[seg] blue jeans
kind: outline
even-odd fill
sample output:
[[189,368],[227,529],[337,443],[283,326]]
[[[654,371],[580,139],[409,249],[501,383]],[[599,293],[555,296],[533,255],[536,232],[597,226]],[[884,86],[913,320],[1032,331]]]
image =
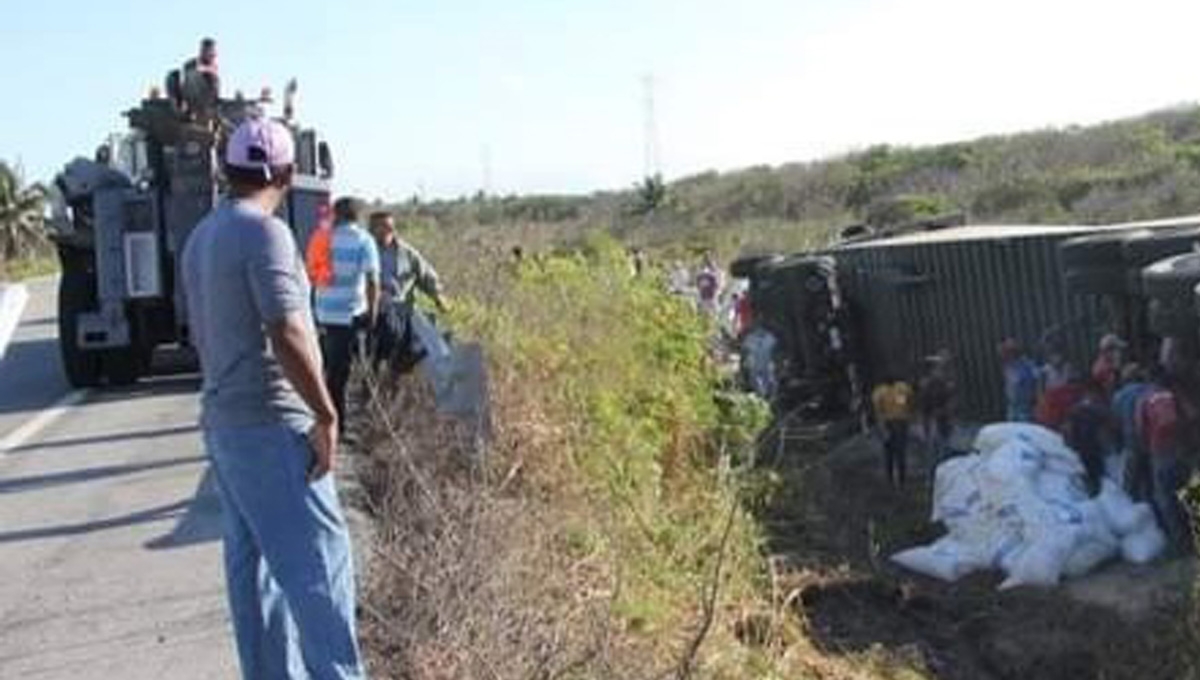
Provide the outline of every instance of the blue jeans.
[[365,677],[355,636],[355,584],[349,536],[331,473],[311,485],[305,477],[312,455],[306,436],[293,426],[275,425],[205,429],[204,436],[222,503],[227,594],[244,680],[361,680]]
[[1176,454],[1151,454],[1153,492],[1152,497],[1157,517],[1173,548],[1179,551],[1186,551],[1190,548],[1192,537],[1187,513],[1178,497],[1178,492],[1184,485],[1187,477],[1184,466]]

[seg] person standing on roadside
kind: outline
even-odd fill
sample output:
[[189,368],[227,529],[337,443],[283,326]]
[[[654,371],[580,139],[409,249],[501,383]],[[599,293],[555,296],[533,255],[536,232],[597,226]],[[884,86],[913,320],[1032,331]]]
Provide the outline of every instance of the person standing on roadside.
[[398,373],[410,368],[415,362],[410,348],[413,341],[411,322],[415,300],[415,291],[419,290],[429,297],[440,311],[445,310],[439,277],[435,269],[417,249],[398,236],[392,214],[387,212],[374,212],[369,217],[370,230],[379,253],[381,290],[378,318],[374,327],[374,344],[373,359],[376,370],[386,361],[393,372]]
[[892,487],[900,488],[904,486],[906,475],[906,456],[913,409],[914,395],[911,387],[908,383],[889,374],[872,392],[872,402],[877,423],[884,434],[885,473]]
[[718,312],[723,285],[723,278],[722,273],[715,260],[715,256],[711,251],[705,253],[702,264],[696,275],[694,285],[697,296],[698,309],[703,313],[710,316],[715,316]]
[[1018,342],[1012,338],[1007,338],[999,345],[999,352],[1003,365],[1006,406],[1006,420],[1010,422],[1033,422],[1038,390],[1038,370],[1033,361],[1026,356]]
[[1177,495],[1189,477],[1190,438],[1188,430],[1196,424],[1192,404],[1181,398],[1182,386],[1174,374],[1156,366],[1152,374],[1152,386],[1137,405],[1136,426],[1142,437],[1150,464],[1151,500],[1158,520],[1169,540],[1173,552],[1178,554],[1190,551],[1192,535],[1188,514]]
[[918,384],[917,401],[920,411],[924,436],[928,447],[931,471],[950,454],[950,441],[953,430],[953,413],[956,397],[956,388],[950,374],[950,354],[948,350],[944,350],[928,358],[928,371]]
[[1138,404],[1151,388],[1147,371],[1137,364],[1127,364],[1122,371],[1122,384],[1115,393],[1112,400],[1112,410],[1119,425],[1121,463],[1120,468],[1124,490],[1136,501],[1148,500],[1150,496],[1149,462],[1139,436],[1136,425],[1136,417]]
[[1112,396],[1119,382],[1123,360],[1123,353],[1128,344],[1115,334],[1110,333],[1103,336],[1100,341],[1098,355],[1092,366],[1091,379],[1104,390],[1108,397]]
[[316,680],[359,680],[365,677],[356,638],[354,572],[350,541],[332,474],[338,450],[338,415],[324,384],[309,301],[309,286],[290,228],[274,216],[290,185],[295,157],[292,133],[279,122],[257,118],[244,121],[232,134],[226,149],[225,167],[231,195],[197,225],[184,248],[182,268],[191,335],[198,352],[203,373],[201,427],[223,508],[225,573],[229,605],[243,678],[312,678]]
[[362,203],[356,198],[341,197],[333,205],[334,224],[329,246],[329,261],[332,269],[330,283],[317,289],[315,300],[316,319],[321,328],[321,349],[325,364],[325,381],[338,412],[340,432],[344,434],[346,411],[346,391],[359,332],[374,328],[378,315],[380,295],[380,260],[375,241],[359,224]]

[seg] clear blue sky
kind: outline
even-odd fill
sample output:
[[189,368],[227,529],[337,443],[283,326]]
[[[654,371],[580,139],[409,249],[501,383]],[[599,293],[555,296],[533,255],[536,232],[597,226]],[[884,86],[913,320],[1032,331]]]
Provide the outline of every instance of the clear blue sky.
[[804,160],[880,142],[923,143],[1049,125],[1092,122],[1197,99],[1194,30],[1200,23],[1200,3],[1187,0],[1012,0],[985,2],[974,0],[542,0],[402,2],[395,0],[214,0],[186,3],[152,0],[10,2],[0,32],[6,112],[0,131],[0,158],[20,161],[30,179],[46,179],[74,154],[89,154],[107,133],[123,126],[118,115],[192,52],[202,34],[219,39],[224,87],[253,93],[266,83],[280,91],[289,75],[299,77],[301,119],[321,128],[336,148],[340,190],[372,197],[445,196],[474,192],[484,183],[484,156],[490,160],[491,189],[500,192],[569,192],[629,186],[644,170],[644,76],[654,73],[661,168],[668,177],[755,164]]

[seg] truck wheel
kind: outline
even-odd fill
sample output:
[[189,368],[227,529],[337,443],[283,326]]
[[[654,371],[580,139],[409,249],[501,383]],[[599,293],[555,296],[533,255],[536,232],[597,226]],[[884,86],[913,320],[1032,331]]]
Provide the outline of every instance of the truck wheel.
[[1161,337],[1187,337],[1194,336],[1200,329],[1200,317],[1193,308],[1184,304],[1161,304],[1157,301],[1153,301],[1150,306],[1148,321],[1151,332]]
[[1189,253],[1171,257],[1151,264],[1142,270],[1142,289],[1146,297],[1172,304],[1193,300],[1195,288],[1200,282],[1200,254]]
[[102,361],[104,372],[110,384],[116,386],[125,386],[134,384],[141,375],[141,359],[135,347],[105,350]]
[[85,270],[74,266],[64,257],[58,297],[58,324],[60,353],[63,366],[68,382],[75,388],[95,387],[101,382],[101,358],[99,352],[84,350],[78,346],[77,322],[78,314],[95,310],[96,294],[94,283]]

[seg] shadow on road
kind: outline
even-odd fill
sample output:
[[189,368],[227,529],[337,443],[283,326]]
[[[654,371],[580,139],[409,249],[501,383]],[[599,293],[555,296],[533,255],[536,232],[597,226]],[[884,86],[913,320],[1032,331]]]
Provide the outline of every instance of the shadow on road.
[[211,467],[207,467],[192,500],[187,509],[170,533],[147,542],[144,547],[153,550],[158,550],[182,547],[217,540],[222,537],[221,508],[220,498],[216,489]]
[[138,464],[111,465],[61,472],[0,480],[0,494],[30,491],[68,484],[78,483],[160,469],[203,462],[206,460],[204,455]]
[[[10,455],[52,449],[58,449],[103,444],[155,439],[196,432],[200,429],[195,425],[183,425],[179,426],[137,431],[66,438],[41,441],[11,449],[6,453]],[[194,458],[186,461],[198,461],[204,458]],[[3,491],[3,483],[0,481],[0,491]],[[162,465],[155,463],[150,466]],[[124,466],[112,466],[118,468]]]
[[70,389],[61,371],[57,342],[53,337],[44,339],[16,341],[9,345],[0,365],[0,415],[14,413],[35,411],[51,404]]
[[[4,531],[0,532],[0,544],[4,544],[81,535],[153,522],[179,519],[169,534],[147,541],[145,547],[152,550],[167,549],[192,545],[221,539],[222,532],[220,503],[210,469],[206,469],[193,497],[176,502],[105,519],[46,527]],[[159,465],[192,463],[203,458],[164,462]],[[152,464],[145,466],[132,466],[148,469],[156,466]]]
[[191,500],[183,500],[177,502],[106,519],[48,527],[16,530],[0,532],[0,544],[82,535],[105,530],[136,525],[141,523],[161,521],[177,517],[191,504]]

